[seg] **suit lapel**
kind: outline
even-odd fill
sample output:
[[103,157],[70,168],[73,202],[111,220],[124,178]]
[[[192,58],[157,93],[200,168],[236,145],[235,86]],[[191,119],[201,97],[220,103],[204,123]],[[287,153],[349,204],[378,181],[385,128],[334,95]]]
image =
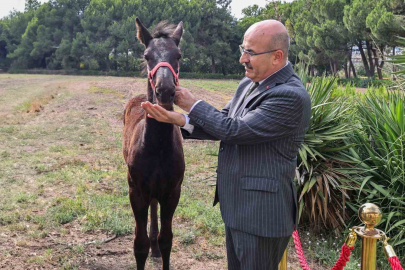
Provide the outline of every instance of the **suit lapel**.
[[[272,88],[278,84],[282,84],[286,82],[294,73],[291,63],[288,63],[285,67],[269,77],[255,89],[252,92],[247,98],[243,101],[243,98],[248,90],[251,83],[244,89],[242,97],[240,95],[238,102],[233,111],[232,117],[240,114],[250,101],[263,92]],[[244,102],[241,104],[242,101]]]
[[247,80],[247,83],[242,84],[241,86],[243,89],[241,93],[236,100],[235,106],[232,107],[230,113],[229,112],[229,117],[234,117],[237,110],[240,106],[242,101],[243,101],[243,98],[246,94],[250,87],[253,82],[251,80]]

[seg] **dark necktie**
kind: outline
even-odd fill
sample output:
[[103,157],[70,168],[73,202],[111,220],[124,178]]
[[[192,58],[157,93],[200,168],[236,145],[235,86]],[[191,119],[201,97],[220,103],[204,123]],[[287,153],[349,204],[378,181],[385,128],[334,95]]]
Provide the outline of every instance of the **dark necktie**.
[[251,93],[251,92],[259,86],[259,82],[254,82],[249,89],[246,94],[244,98],[245,100]]

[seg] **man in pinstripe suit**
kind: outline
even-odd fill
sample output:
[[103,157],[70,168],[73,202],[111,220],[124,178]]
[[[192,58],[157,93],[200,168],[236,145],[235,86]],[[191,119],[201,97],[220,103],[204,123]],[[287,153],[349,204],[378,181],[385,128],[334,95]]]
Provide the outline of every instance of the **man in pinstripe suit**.
[[245,33],[243,43],[240,47],[241,54],[240,61],[245,67],[245,77],[240,83],[232,100],[220,112],[204,101],[196,99],[187,88],[176,87],[176,104],[190,114],[184,115],[166,110],[159,106],[148,103],[141,104],[150,116],[160,121],[173,123],[182,127],[182,133],[185,138],[220,140],[217,176],[217,186],[214,206],[219,200],[222,217],[225,223],[228,270],[276,270],[293,231],[297,223],[297,200],[295,187],[293,182],[298,150],[308,128],[310,117],[310,97],[288,61],[289,37],[285,26],[276,20],[267,20],[252,25]]

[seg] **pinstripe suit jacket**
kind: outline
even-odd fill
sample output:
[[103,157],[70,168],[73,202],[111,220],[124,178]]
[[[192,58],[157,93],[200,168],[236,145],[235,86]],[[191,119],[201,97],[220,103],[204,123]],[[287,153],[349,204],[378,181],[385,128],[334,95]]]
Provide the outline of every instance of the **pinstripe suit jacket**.
[[217,186],[214,206],[219,199],[222,217],[226,226],[252,234],[267,237],[281,237],[291,235],[297,222],[297,199],[295,186],[293,180],[297,163],[297,154],[301,143],[308,128],[310,117],[310,97],[300,80],[290,64],[268,78],[261,84],[243,101],[243,97],[253,82],[248,78],[242,79],[232,100],[220,111],[203,101],[199,102],[189,114],[190,122],[194,127],[192,134],[182,129],[184,138],[220,140],[217,175]]

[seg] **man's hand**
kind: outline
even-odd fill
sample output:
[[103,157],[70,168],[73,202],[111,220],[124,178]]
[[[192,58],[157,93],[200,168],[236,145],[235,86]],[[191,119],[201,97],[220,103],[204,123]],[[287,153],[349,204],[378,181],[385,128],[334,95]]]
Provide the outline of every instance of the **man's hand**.
[[168,111],[162,107],[157,104],[151,104],[151,103],[147,101],[148,102],[143,102],[141,103],[141,107],[146,111],[149,118],[153,118],[160,122],[171,123],[179,126],[183,126],[186,124],[186,120],[184,115],[173,111]]
[[175,99],[174,103],[182,109],[187,112],[190,112],[191,107],[195,104],[194,103],[198,101],[190,91],[186,88],[179,86],[176,87]]

